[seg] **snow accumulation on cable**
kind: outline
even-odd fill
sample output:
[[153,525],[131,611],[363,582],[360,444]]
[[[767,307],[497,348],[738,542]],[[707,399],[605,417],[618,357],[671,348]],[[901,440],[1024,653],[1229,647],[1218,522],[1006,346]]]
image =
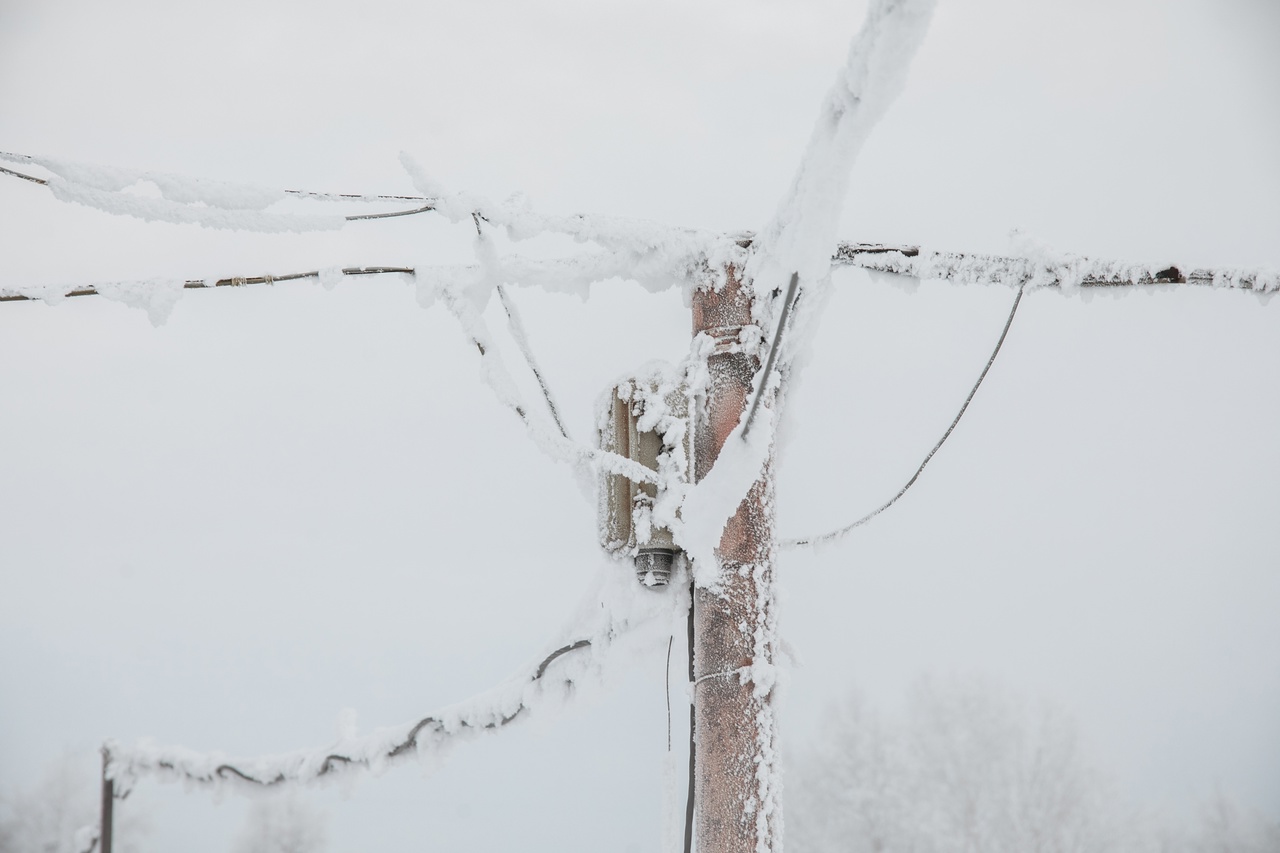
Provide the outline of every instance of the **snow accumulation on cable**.
[[1261,267],[1210,270],[1193,269],[1177,264],[1156,264],[1091,258],[1050,248],[1037,239],[1016,231],[1011,236],[1012,256],[1003,256],[920,250],[914,256],[895,251],[871,253],[839,250],[832,262],[838,265],[848,265],[915,279],[940,279],[962,284],[996,284],[1019,288],[1054,288],[1065,294],[1091,294],[1100,290],[1118,292],[1135,287],[1145,290],[1168,288],[1189,284],[1252,291],[1265,301],[1280,288],[1280,270]]
[[[534,443],[552,459],[592,470],[618,474],[641,482],[656,482],[657,474],[635,461],[614,453],[575,442],[533,417],[531,410],[507,368],[499,347],[489,330],[482,312],[498,286],[507,282],[509,272],[498,255],[491,239],[482,233],[475,242],[475,250],[480,263],[472,266],[420,268],[415,275],[419,303],[427,307],[438,298],[455,318],[480,355],[481,378],[502,405],[515,413],[521,420]],[[537,265],[531,262],[525,268],[530,269]]]
[[[510,239],[517,242],[546,234],[566,235],[581,243],[594,243],[604,251],[592,254],[598,278],[580,274],[550,287],[554,291],[575,293],[586,299],[590,283],[614,276],[634,280],[653,293],[680,286],[687,296],[696,285],[722,285],[727,264],[745,262],[745,253],[732,236],[709,230],[675,227],[650,221],[596,214],[550,214],[535,212],[522,196],[497,204],[471,192],[450,193],[428,175],[408,154],[401,153],[401,161],[418,192],[436,200],[435,211],[457,224],[478,217],[492,226],[502,228]],[[528,280],[508,280],[510,284],[525,285]]]
[[309,784],[350,775],[350,771],[363,770],[379,773],[392,764],[414,757],[429,767],[441,760],[455,743],[491,733],[526,717],[552,715],[571,699],[599,688],[609,672],[621,672],[637,659],[652,660],[665,646],[683,612],[668,596],[657,596],[637,586],[627,573],[599,572],[595,586],[582,600],[577,613],[545,653],[529,663],[521,672],[490,690],[417,720],[358,734],[351,711],[340,714],[338,738],[323,747],[255,757],[232,757],[220,752],[201,752],[178,746],[163,746],[147,738],[132,744],[109,743],[106,776],[114,781],[117,796],[125,796],[141,777],[183,781],[204,787],[253,789],[280,784]]
[[[42,156],[14,155],[0,152],[0,158],[11,162],[36,164],[49,171],[48,188],[60,201],[77,203],[113,214],[176,224],[194,224],[213,229],[279,233],[340,229],[347,221],[340,215],[268,213],[265,209],[286,197],[285,190],[243,184],[188,177],[167,173],[88,164]],[[160,197],[155,197],[133,192],[149,184],[155,187]]]

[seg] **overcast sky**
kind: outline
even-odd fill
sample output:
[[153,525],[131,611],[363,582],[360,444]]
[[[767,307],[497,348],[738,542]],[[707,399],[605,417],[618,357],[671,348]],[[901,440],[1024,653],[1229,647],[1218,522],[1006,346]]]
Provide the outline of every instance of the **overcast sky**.
[[[341,708],[357,708],[362,729],[405,721],[495,683],[535,656],[606,562],[596,547],[595,510],[480,383],[474,351],[441,308],[420,310],[406,284],[368,279],[327,291],[307,283],[186,295],[166,325],[104,299],[0,307],[0,787],[24,786],[62,753],[140,737],[245,755],[325,743]],[[800,658],[782,699],[784,749],[810,744],[824,703],[856,687],[889,709],[921,674],[972,673],[1071,710],[1100,762],[1137,801],[1183,810],[1219,788],[1280,817],[1280,380],[1280,306],[1243,293],[1190,289],[1087,300],[1042,291],[1027,295],[1000,357],[961,425],[905,500],[831,549],[781,555],[783,633]],[[249,3],[0,2],[0,149],[280,186],[347,192],[410,192],[402,149],[445,184],[501,198],[522,190],[539,210],[603,212],[725,230],[761,228],[788,185],[824,94],[866,9],[862,2]],[[1001,253],[1014,226],[1063,251],[1192,266],[1280,266],[1280,7],[1267,0],[942,0],[906,89],[859,158],[840,232],[847,238]],[[411,765],[317,800],[329,810],[335,853],[404,850],[407,838],[444,850],[500,849],[525,839],[554,850],[657,850],[666,723],[660,655],[566,716],[461,747],[428,777]],[[951,420],[999,335],[1013,292],[924,281],[915,291],[845,270],[794,396],[778,470],[779,534],[819,532],[861,515],[895,492]],[[424,216],[350,225],[337,234],[266,236],[139,222],[57,202],[41,186],[0,182],[0,284],[271,274],[336,265],[468,262],[468,229]],[[616,378],[651,358],[680,359],[690,330],[681,297],[610,280],[585,302],[532,289],[515,292],[535,348],[576,436],[590,436],[593,402]],[[145,780],[122,808],[152,815],[151,850],[227,851],[245,806]],[[519,251],[558,254],[576,247],[548,239]]]

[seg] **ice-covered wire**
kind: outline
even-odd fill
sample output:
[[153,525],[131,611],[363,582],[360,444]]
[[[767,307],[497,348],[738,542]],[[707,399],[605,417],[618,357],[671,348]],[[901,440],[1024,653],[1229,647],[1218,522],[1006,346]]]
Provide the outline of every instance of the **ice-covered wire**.
[[[193,765],[201,764],[184,750],[145,750],[134,752],[110,742],[103,747],[107,760],[107,777],[114,779],[123,774],[130,779],[147,772],[173,775],[196,784],[214,784],[221,780],[236,780],[262,787],[272,787],[286,783],[325,777],[341,771],[370,767],[401,758],[417,749],[422,732],[428,732],[437,739],[446,738],[466,730],[493,730],[506,726],[531,709],[524,697],[510,712],[499,711],[470,718],[452,719],[443,715],[432,715],[424,717],[408,728],[404,736],[387,743],[375,754],[345,754],[341,751],[320,750],[308,755],[292,756],[265,774],[252,766],[253,759],[220,762],[204,770],[197,770]],[[534,684],[543,679],[552,663],[562,656],[591,645],[591,640],[581,639],[556,649],[545,657],[525,683]],[[564,678],[565,685],[572,686],[572,679]]]
[[[853,266],[922,278],[932,278],[967,283],[1001,283],[1017,287],[1025,284],[1035,287],[1114,287],[1188,284],[1249,290],[1267,293],[1280,290],[1280,271],[1269,269],[1193,269],[1187,272],[1176,266],[1150,265],[1087,258],[1064,254],[1026,258],[975,254],[922,251],[917,247],[845,242],[839,245],[832,259],[832,266]],[[354,202],[420,202],[414,208],[370,214],[354,214],[343,217],[345,221],[372,220],[407,216],[437,210],[441,200],[423,195],[329,193],[306,190],[287,189],[275,191],[290,196],[323,201]],[[611,217],[544,217],[543,228],[585,239],[602,239],[605,234],[617,231],[626,224]],[[635,221],[630,227],[662,232],[647,233],[640,242],[695,237],[694,231]],[[0,166],[0,174],[53,188],[49,180]],[[14,162],[39,163],[43,160],[29,155],[0,151],[0,158]],[[487,221],[489,217],[481,210],[471,214]],[[187,205],[178,205],[189,215],[202,209],[185,210]],[[283,227],[283,223],[272,220],[272,228]]]
[[946,430],[921,463],[916,471],[903,487],[889,500],[873,511],[849,524],[824,534],[792,539],[782,539],[779,544],[784,547],[793,547],[823,544],[840,538],[854,529],[865,524],[897,502],[917,480],[927,465],[952,433],[982,384],[998,355],[1006,338],[1017,311],[1025,290],[1024,284],[1018,290],[999,338],[989,358],[961,407]]
[[445,283],[436,288],[435,293],[458,322],[463,332],[481,356],[483,379],[500,403],[517,415],[535,444],[556,461],[589,465],[624,476],[636,482],[659,483],[658,473],[636,461],[611,451],[587,446],[546,430],[532,418],[496,347],[492,344],[484,318],[468,298],[453,285]]
[[[222,287],[236,287],[259,284],[273,284],[287,281],[322,278],[326,272],[313,270],[278,275],[266,274],[258,276],[222,278],[212,282],[205,280],[186,280],[183,284],[183,289],[201,290]],[[385,266],[343,268],[334,271],[350,277],[391,274],[414,275],[415,271],[413,267]],[[28,295],[0,286],[0,302],[31,301],[38,301],[43,297]],[[57,294],[60,298],[102,295],[96,285],[85,285]]]
[[925,279],[937,279],[966,284],[996,283],[1014,287],[1047,287],[1068,290],[1075,288],[1143,287],[1182,284],[1238,289],[1269,293],[1280,289],[1280,271],[1266,268],[1183,269],[1175,265],[1157,265],[1091,258],[1064,253],[1037,251],[1030,257],[1012,257],[923,250],[915,247],[881,247],[871,250],[864,244],[841,244],[833,258],[832,266],[854,266],[876,271]]
[[788,286],[777,327],[773,336],[766,362],[752,400],[741,435],[743,440],[747,440],[748,434],[756,416],[761,400],[766,393],[769,380],[773,370],[790,314],[797,297],[799,274],[793,272]]
[[43,179],[13,170],[0,166],[0,173],[6,174],[15,177],[41,185],[48,186],[48,181]]
[[[286,189],[281,191],[285,195],[321,201],[349,202],[353,201],[368,202],[414,201],[427,203],[414,208],[380,213],[347,215],[343,218],[348,221],[372,220],[408,216],[435,210],[435,202],[420,196],[377,195],[329,193],[301,190]],[[5,174],[44,186],[50,185],[48,180],[0,166],[0,174]],[[0,151],[0,155],[9,159],[31,159],[26,155],[18,155]]]
[[534,356],[520,315],[504,285],[498,285],[496,289],[499,300],[507,316],[510,331],[527,365],[539,384],[546,405],[553,420],[561,435],[567,439],[571,438],[563,422],[548,384],[540,369]]

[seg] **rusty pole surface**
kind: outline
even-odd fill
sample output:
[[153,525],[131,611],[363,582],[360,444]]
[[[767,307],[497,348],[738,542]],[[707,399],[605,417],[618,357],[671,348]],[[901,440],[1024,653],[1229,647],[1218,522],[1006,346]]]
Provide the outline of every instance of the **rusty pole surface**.
[[103,760],[103,772],[101,796],[101,808],[98,847],[99,853],[112,853],[114,790],[113,782],[107,775],[110,758],[108,751],[104,748],[102,752]]
[[[701,853],[756,853],[780,848],[781,813],[770,783],[776,770],[773,716],[770,695],[756,696],[754,684],[741,672],[762,657],[771,664],[775,593],[773,574],[773,486],[772,459],[724,529],[717,555],[724,586],[719,592],[695,589],[694,627],[695,677],[693,692],[697,765],[695,775],[697,850]],[[692,301],[694,334],[705,332],[717,340],[716,350],[708,359],[710,383],[695,425],[695,479],[699,481],[707,474],[745,408],[759,363],[758,357],[730,351],[744,325],[751,323],[751,296],[731,267],[726,285],[719,291],[697,290]]]

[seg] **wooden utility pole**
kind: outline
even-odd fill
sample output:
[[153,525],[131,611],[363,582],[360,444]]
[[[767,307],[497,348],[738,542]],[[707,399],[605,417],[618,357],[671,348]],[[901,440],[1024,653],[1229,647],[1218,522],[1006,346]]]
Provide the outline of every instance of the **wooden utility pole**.
[[104,746],[102,750],[103,767],[101,793],[101,804],[99,834],[97,846],[99,853],[112,853],[113,837],[113,808],[115,796],[113,780],[108,777],[110,753]]
[[[725,527],[716,556],[722,580],[721,590],[694,589],[693,619],[694,675],[696,846],[699,853],[751,853],[774,849],[780,833],[780,804],[777,800],[773,718],[770,694],[753,683],[749,668],[758,663],[771,663],[775,597],[772,560],[774,531],[772,459]],[[721,290],[698,289],[692,299],[693,333],[705,332],[716,340],[715,352],[708,358],[709,386],[695,413],[695,481],[701,481],[712,467],[746,407],[761,359],[738,351],[740,330],[751,322],[752,294],[732,267]]]

